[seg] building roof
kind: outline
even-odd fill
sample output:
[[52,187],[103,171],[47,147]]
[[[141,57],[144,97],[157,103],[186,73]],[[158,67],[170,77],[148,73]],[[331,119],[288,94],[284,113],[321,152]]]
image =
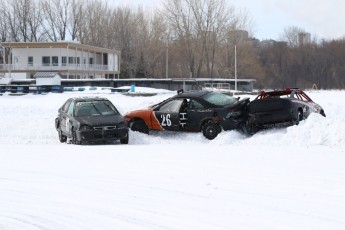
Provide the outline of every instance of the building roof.
[[50,48],[48,47],[57,48],[66,48],[78,50],[90,51],[97,52],[112,53],[116,53],[120,54],[121,52],[117,50],[113,50],[105,48],[87,45],[76,42],[70,41],[61,41],[57,42],[3,42],[1,43],[3,47],[20,48]]
[[61,76],[59,72],[37,72],[34,76],[34,78],[53,78],[57,75],[59,75],[61,78]]

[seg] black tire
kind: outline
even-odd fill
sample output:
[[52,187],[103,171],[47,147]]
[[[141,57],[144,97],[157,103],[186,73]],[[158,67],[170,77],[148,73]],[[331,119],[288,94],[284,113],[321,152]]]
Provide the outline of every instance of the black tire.
[[77,139],[77,136],[75,131],[73,131],[72,134],[72,143],[77,145],[81,145],[83,143]]
[[61,127],[59,127],[58,130],[58,134],[59,140],[61,143],[65,143],[67,140],[67,136],[63,135],[62,130],[61,132]]
[[300,121],[302,121],[304,118],[303,113],[301,109],[298,109],[297,111],[297,115],[295,124],[298,125]]
[[149,130],[146,124],[143,120],[136,120],[131,123],[130,127],[132,131],[137,131],[141,133],[149,134]]
[[129,140],[129,136],[127,132],[127,134],[126,137],[122,139],[120,139],[120,143],[123,144],[128,144]]
[[256,129],[254,124],[250,124],[248,121],[244,123],[242,127],[242,130],[244,134],[250,136],[254,135],[257,131],[257,129]]
[[220,132],[221,130],[219,126],[220,125],[216,125],[218,124],[211,122],[206,123],[203,127],[202,130],[204,137],[210,140],[212,140],[217,137],[217,136]]

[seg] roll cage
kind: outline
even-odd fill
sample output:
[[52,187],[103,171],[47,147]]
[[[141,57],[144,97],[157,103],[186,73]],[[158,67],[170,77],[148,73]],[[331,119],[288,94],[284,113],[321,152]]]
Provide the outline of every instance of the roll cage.
[[288,96],[292,98],[296,98],[303,101],[313,102],[311,98],[304,92],[302,90],[294,88],[287,88],[284,90],[265,91],[260,91],[259,95],[255,98],[255,100],[259,100],[264,99],[277,97]]

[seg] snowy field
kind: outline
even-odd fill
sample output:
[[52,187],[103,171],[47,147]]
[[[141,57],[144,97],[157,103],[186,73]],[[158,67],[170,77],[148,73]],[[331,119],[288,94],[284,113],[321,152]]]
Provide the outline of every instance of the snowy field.
[[0,230],[74,230],[183,229],[286,230],[345,230],[345,91],[321,91],[307,92],[311,98],[324,108],[327,118],[314,114],[297,126],[261,132],[251,137],[247,137],[235,131],[222,132],[214,141],[206,140],[201,133],[152,133],[148,135],[130,132],[129,145],[114,144],[77,146],[59,143],[54,124],[58,109],[69,97],[83,95],[108,97],[123,113],[159,102],[175,94],[170,91],[141,89],[159,94],[149,97],[133,97],[102,91],[97,94],[79,93],[75,92],[59,94],[12,96],[5,94],[0,97]]

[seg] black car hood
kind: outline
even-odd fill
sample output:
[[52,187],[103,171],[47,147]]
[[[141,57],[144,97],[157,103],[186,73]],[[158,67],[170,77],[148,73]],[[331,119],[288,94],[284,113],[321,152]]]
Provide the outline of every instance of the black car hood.
[[241,107],[246,105],[250,103],[250,99],[248,98],[244,98],[240,100],[239,100],[232,104],[228,105],[225,106],[226,109],[231,109],[239,106]]
[[108,115],[104,116],[98,115],[100,116],[92,116],[76,117],[76,118],[81,124],[88,125],[93,127],[98,126],[110,126],[115,125],[119,123],[124,121],[123,117],[120,115]]

